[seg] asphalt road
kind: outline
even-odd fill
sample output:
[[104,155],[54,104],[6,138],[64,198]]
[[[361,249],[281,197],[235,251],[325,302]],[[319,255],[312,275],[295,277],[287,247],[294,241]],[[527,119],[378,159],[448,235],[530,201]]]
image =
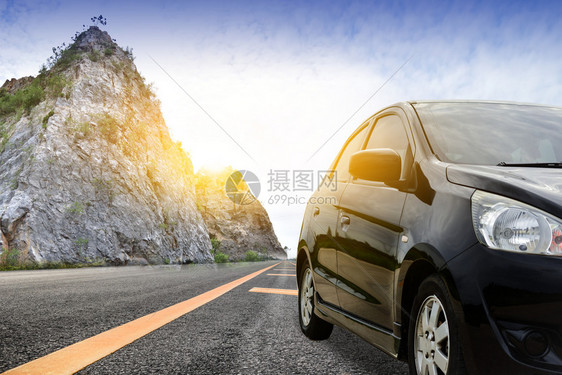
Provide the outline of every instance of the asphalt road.
[[[263,273],[208,303],[194,310],[81,370],[82,374],[327,374],[407,374],[406,365],[389,357],[352,334],[336,327],[329,340],[318,342],[309,341],[300,331],[298,324],[297,296],[248,292],[252,287],[290,289],[296,289],[295,276],[274,276],[268,274],[295,274],[290,270],[274,270],[292,267],[287,261],[271,270]],[[0,373],[130,321],[183,301],[261,269],[277,262],[259,262],[227,265],[200,265],[145,267],[126,267],[4,272],[0,274]]]

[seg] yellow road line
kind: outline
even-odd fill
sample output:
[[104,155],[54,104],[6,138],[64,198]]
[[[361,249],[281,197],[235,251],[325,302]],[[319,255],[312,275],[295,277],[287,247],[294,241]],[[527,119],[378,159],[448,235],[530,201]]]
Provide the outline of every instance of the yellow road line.
[[249,292],[267,293],[274,294],[292,295],[296,296],[298,295],[298,291],[297,290],[285,289],[263,288],[255,287],[249,290]]
[[276,274],[270,273],[272,274],[266,274],[269,276],[289,276],[296,277],[296,274]]
[[292,262],[287,262],[289,263],[295,266],[296,266],[296,264]]
[[153,331],[213,300],[251,279],[279,264],[278,263],[258,271],[187,300],[142,317],[89,338],[71,345],[5,372],[2,374],[72,374],[114,352]]

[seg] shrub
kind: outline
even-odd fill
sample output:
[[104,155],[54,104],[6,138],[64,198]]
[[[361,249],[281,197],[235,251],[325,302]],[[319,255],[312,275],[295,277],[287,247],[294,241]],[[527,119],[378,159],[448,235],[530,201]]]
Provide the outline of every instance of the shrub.
[[220,249],[221,241],[216,238],[212,238],[210,239],[212,247],[211,253],[214,254]]
[[18,107],[18,103],[16,103],[16,99],[15,96],[4,91],[4,92],[0,94],[0,115],[4,115],[9,114],[16,111]]
[[260,260],[259,254],[255,252],[250,250],[245,253],[244,261],[249,262],[255,262]]
[[108,57],[113,55],[114,51],[112,48],[105,48],[104,53],[104,55]]
[[42,101],[44,97],[44,91],[39,82],[39,80],[34,80],[33,83],[24,88],[17,91],[13,94],[8,93],[4,90],[0,95],[0,115],[8,115],[17,112],[16,121],[19,121],[19,118],[25,109],[28,114],[31,109]]
[[216,251],[214,254],[214,259],[215,263],[227,263],[229,260],[229,256],[226,254],[219,251]]
[[47,124],[51,116],[52,117],[54,115],[54,111],[52,110],[43,118],[42,123],[42,127],[45,128],[47,127]]
[[74,243],[76,245],[76,249],[82,257],[84,256],[83,251],[88,249],[88,245],[89,241],[87,238],[79,238],[75,240]]
[[[68,46],[64,43],[60,46],[52,48],[53,54],[52,56],[48,58],[47,63],[48,68],[53,68],[58,71],[62,71],[65,70],[71,66],[73,62],[79,59],[81,55],[81,51],[73,46]],[[46,66],[45,69],[41,68],[40,73],[46,73]]]
[[86,238],[79,238],[73,242],[76,242],[74,243],[80,246],[84,246],[88,244],[89,242],[90,241]]
[[75,201],[72,205],[70,205],[67,209],[68,212],[74,214],[79,215],[83,213],[84,213],[84,206],[82,203],[82,202]]
[[40,85],[34,82],[34,83],[27,87],[19,91],[15,94],[17,95],[21,93],[21,103],[23,107],[28,113],[31,109],[42,101],[44,97],[44,91]]
[[74,61],[80,59],[81,55],[81,51],[75,48],[70,48],[63,51],[60,57],[56,62],[55,65],[58,70],[62,71],[67,69],[72,65]]
[[2,252],[0,256],[0,269],[13,269],[19,266],[20,262],[20,253],[18,249],[6,249],[2,248]]
[[49,96],[53,98],[60,97],[64,97],[63,91],[71,86],[71,81],[64,76],[60,74],[51,74],[45,81],[46,90],[49,94]]
[[100,53],[96,50],[92,50],[88,55],[89,59],[94,62],[95,62],[99,61],[100,57]]

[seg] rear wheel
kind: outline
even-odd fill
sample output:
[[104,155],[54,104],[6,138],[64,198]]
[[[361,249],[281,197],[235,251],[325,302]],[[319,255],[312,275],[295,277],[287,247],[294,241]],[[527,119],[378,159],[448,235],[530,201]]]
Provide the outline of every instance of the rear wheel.
[[298,297],[299,319],[302,332],[310,339],[315,340],[323,340],[329,337],[333,329],[333,325],[323,320],[316,315],[315,314],[314,297],[315,289],[310,266],[306,264],[301,273]]
[[460,344],[456,318],[446,286],[442,280],[436,274],[428,278],[422,283],[414,300],[410,318],[409,333],[409,360],[410,374],[421,375],[431,374],[429,375],[465,374],[465,369]]

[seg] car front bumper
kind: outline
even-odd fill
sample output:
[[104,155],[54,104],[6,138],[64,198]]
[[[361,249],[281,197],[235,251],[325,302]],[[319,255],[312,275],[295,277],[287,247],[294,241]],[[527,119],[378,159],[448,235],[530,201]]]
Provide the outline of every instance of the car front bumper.
[[490,249],[478,243],[450,261],[447,266],[456,287],[452,294],[462,306],[463,316],[460,329],[463,350],[468,371],[480,374],[545,374],[562,373],[562,257],[519,254]]

